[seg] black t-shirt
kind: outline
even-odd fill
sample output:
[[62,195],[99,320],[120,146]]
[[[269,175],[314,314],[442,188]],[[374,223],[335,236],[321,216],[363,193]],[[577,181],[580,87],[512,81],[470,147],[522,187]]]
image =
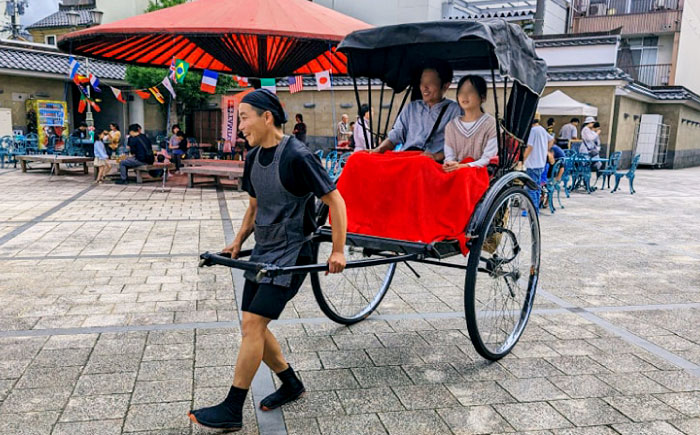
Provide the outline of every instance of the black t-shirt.
[[127,145],[129,147],[131,154],[133,154],[136,160],[147,164],[151,164],[154,162],[154,158],[153,153],[151,147],[151,142],[144,134],[140,134],[136,136],[130,136],[128,140]]
[[[280,158],[280,178],[283,186],[292,194],[300,197],[312,193],[319,198],[336,189],[335,184],[332,182],[317,156],[310,151],[304,144],[291,136]],[[251,197],[257,197],[250,178],[253,164],[260,152],[260,164],[266,166],[272,163],[277,147],[269,148],[256,147],[247,154],[242,182],[242,187]],[[309,235],[315,228],[315,202],[311,199],[306,206],[304,225],[304,233]]]

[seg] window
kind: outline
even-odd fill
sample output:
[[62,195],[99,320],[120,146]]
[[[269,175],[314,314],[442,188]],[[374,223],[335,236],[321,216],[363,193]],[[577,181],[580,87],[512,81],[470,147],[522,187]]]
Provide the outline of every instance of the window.
[[656,64],[656,60],[658,51],[658,36],[649,36],[651,37],[637,38],[633,38],[628,40],[633,59],[633,65],[651,65]]
[[45,43],[49,45],[56,45],[56,35],[46,35],[45,38]]

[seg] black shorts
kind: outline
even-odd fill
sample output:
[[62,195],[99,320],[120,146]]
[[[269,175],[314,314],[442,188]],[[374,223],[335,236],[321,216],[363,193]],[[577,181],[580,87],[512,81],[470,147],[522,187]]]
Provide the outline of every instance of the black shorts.
[[[287,304],[297,293],[304,281],[306,274],[297,274],[292,276],[292,282],[289,287],[285,287],[272,284],[262,283],[257,283],[246,279],[242,297],[241,310],[245,311],[271,319],[278,319]],[[313,260],[310,243],[306,243],[302,249],[297,260],[296,265],[304,265],[311,264]]]

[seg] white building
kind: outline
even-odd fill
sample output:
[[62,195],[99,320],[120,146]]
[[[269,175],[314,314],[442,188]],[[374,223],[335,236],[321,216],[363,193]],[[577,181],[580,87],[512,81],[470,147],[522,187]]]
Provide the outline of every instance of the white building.
[[[351,16],[376,26],[389,25],[412,22],[433,21],[444,19],[474,19],[500,17],[510,21],[517,21],[529,26],[534,31],[537,12],[538,0],[379,0],[311,0],[322,5]],[[543,17],[542,34],[557,34],[566,33],[569,23],[569,0],[540,0],[542,7],[541,13]]]

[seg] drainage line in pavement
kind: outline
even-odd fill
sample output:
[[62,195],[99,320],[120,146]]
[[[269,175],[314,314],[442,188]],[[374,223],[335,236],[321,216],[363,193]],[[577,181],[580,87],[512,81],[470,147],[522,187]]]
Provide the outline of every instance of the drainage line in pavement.
[[16,228],[4,236],[0,237],[0,246],[6,243],[40,222],[47,217],[55,213],[87,193],[96,186],[92,185],[67,199],[28,222]]
[[700,366],[682,358],[657,345],[652,343],[647,340],[632,333],[627,330],[597,316],[590,311],[574,305],[565,300],[542,289],[538,289],[538,293],[548,300],[572,312],[614,334],[629,343],[641,348],[662,359],[680,368],[697,377],[700,377]]
[[[286,425],[280,408],[271,411],[263,412],[257,405],[263,398],[275,391],[272,372],[262,361],[250,386],[259,431],[261,434],[280,435],[287,435]],[[221,187],[217,187],[217,196],[225,239],[227,245],[233,241],[235,235],[226,201],[225,193]],[[234,284],[235,294],[234,302],[236,305],[239,318],[239,326],[241,317],[240,303],[242,300],[242,291],[244,284],[244,279],[242,271],[231,268],[231,277]]]

